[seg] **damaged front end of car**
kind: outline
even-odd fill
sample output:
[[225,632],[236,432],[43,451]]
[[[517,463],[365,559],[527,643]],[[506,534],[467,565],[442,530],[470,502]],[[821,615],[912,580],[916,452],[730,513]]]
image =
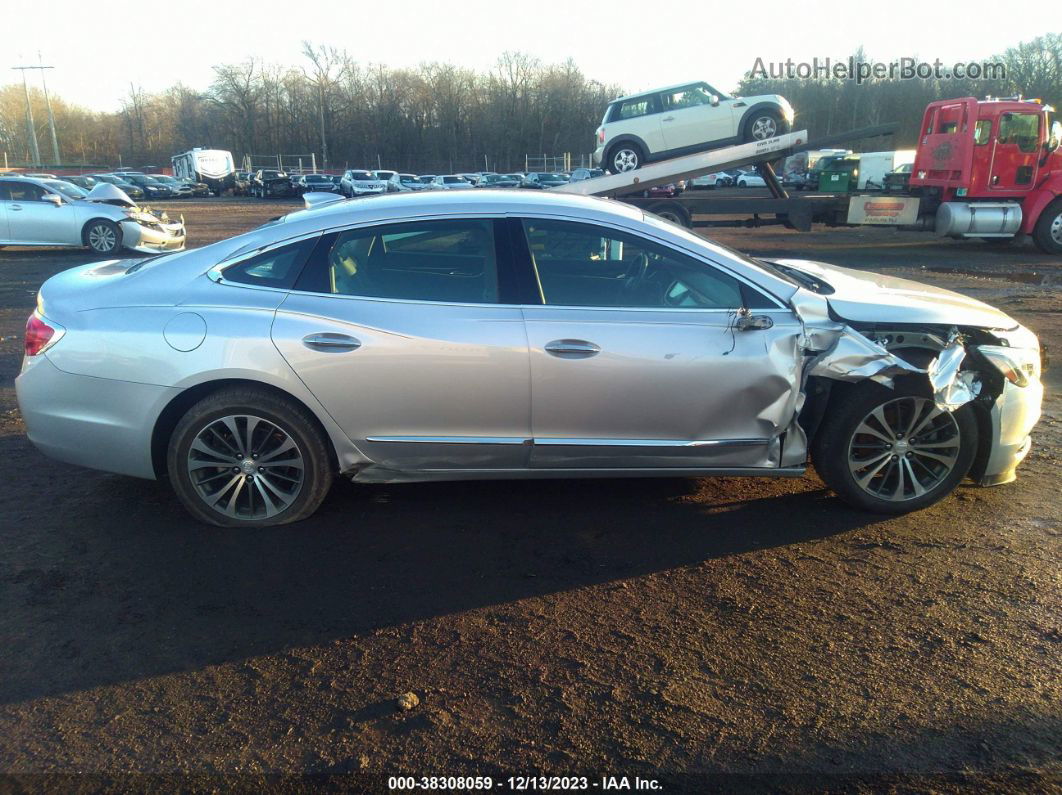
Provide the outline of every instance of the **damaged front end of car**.
[[[978,451],[967,477],[979,485],[994,485],[1014,481],[1016,468],[1030,448],[1030,432],[1040,416],[1042,355],[1035,335],[1011,320],[1011,328],[989,328],[933,321],[960,319],[954,316],[927,317],[927,323],[894,323],[845,320],[837,315],[827,297],[800,288],[790,302],[804,329],[799,345],[804,357],[795,417],[783,433],[784,445],[778,466],[796,466],[807,462],[809,443],[834,401],[844,401],[844,388],[869,380],[891,389],[900,377],[922,385],[926,397],[941,411],[952,413],[970,404],[978,424]],[[880,303],[875,314],[888,317],[890,305]]]

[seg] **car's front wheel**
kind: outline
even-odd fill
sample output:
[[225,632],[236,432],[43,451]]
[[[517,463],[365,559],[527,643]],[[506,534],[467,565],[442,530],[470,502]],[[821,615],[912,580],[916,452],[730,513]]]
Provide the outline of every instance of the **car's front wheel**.
[[765,140],[779,135],[783,130],[783,123],[780,115],[774,111],[762,111],[754,114],[746,124],[745,141]]
[[179,421],[170,438],[167,460],[169,479],[185,508],[200,521],[224,527],[263,527],[300,521],[312,515],[322,503],[333,481],[333,469],[327,439],[310,414],[301,406],[283,396],[252,388],[230,388],[209,395],[193,405]]
[[850,388],[841,400],[835,400],[814,441],[812,455],[815,468],[829,487],[846,502],[858,508],[881,513],[900,514],[928,507],[950,494],[968,472],[977,448],[977,423],[971,406],[966,405],[950,413],[935,406],[927,386],[900,379],[893,390],[869,381]]
[[94,252],[100,254],[111,254],[119,250],[122,244],[122,231],[118,225],[108,219],[94,219],[85,226],[82,233],[84,244]]
[[609,169],[613,174],[617,174],[635,170],[639,168],[644,164],[645,156],[641,149],[638,145],[626,142],[617,145],[611,149],[607,161]]

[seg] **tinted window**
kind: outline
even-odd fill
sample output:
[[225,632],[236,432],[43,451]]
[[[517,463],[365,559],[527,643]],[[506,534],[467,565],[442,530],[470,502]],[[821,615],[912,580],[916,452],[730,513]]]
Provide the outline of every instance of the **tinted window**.
[[456,219],[395,224],[348,231],[338,235],[327,253],[315,259],[305,278],[299,281],[296,289],[355,296],[462,303],[493,303],[498,301],[497,263],[492,221]]
[[1035,152],[1037,148],[1039,128],[1039,115],[1034,114],[1004,113],[1000,119],[998,139],[999,144],[1016,144],[1022,152]]
[[744,305],[740,282],[704,263],[639,237],[592,225],[546,220],[525,220],[524,227],[532,258],[541,286],[546,305],[621,307],[737,309]]
[[290,289],[297,278],[307,258],[319,239],[315,237],[268,251],[225,269],[224,278],[229,281],[245,284],[284,289]]

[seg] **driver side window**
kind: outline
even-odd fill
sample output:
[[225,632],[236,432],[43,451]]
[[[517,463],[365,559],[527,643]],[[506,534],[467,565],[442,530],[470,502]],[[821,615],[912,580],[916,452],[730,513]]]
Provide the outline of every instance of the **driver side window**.
[[637,236],[594,225],[562,221],[527,219],[522,222],[545,305],[597,307],[725,309],[738,309],[750,302],[757,306],[763,299],[732,277],[707,264]]
[[6,187],[5,195],[0,196],[0,197],[12,201],[30,202],[33,201],[42,201],[46,191],[39,186],[29,182],[13,181],[8,181],[4,183]]

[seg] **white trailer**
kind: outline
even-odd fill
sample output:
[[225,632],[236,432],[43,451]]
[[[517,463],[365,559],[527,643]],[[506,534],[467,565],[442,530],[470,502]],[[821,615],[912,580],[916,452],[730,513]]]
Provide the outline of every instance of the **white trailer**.
[[862,153],[858,154],[859,166],[857,189],[881,189],[884,183],[884,175],[907,163],[913,163],[915,158],[915,149]]
[[171,157],[174,176],[179,179],[189,178],[208,185],[211,191],[220,196],[224,191],[233,189],[235,182],[235,169],[232,153],[226,150],[196,148]]

